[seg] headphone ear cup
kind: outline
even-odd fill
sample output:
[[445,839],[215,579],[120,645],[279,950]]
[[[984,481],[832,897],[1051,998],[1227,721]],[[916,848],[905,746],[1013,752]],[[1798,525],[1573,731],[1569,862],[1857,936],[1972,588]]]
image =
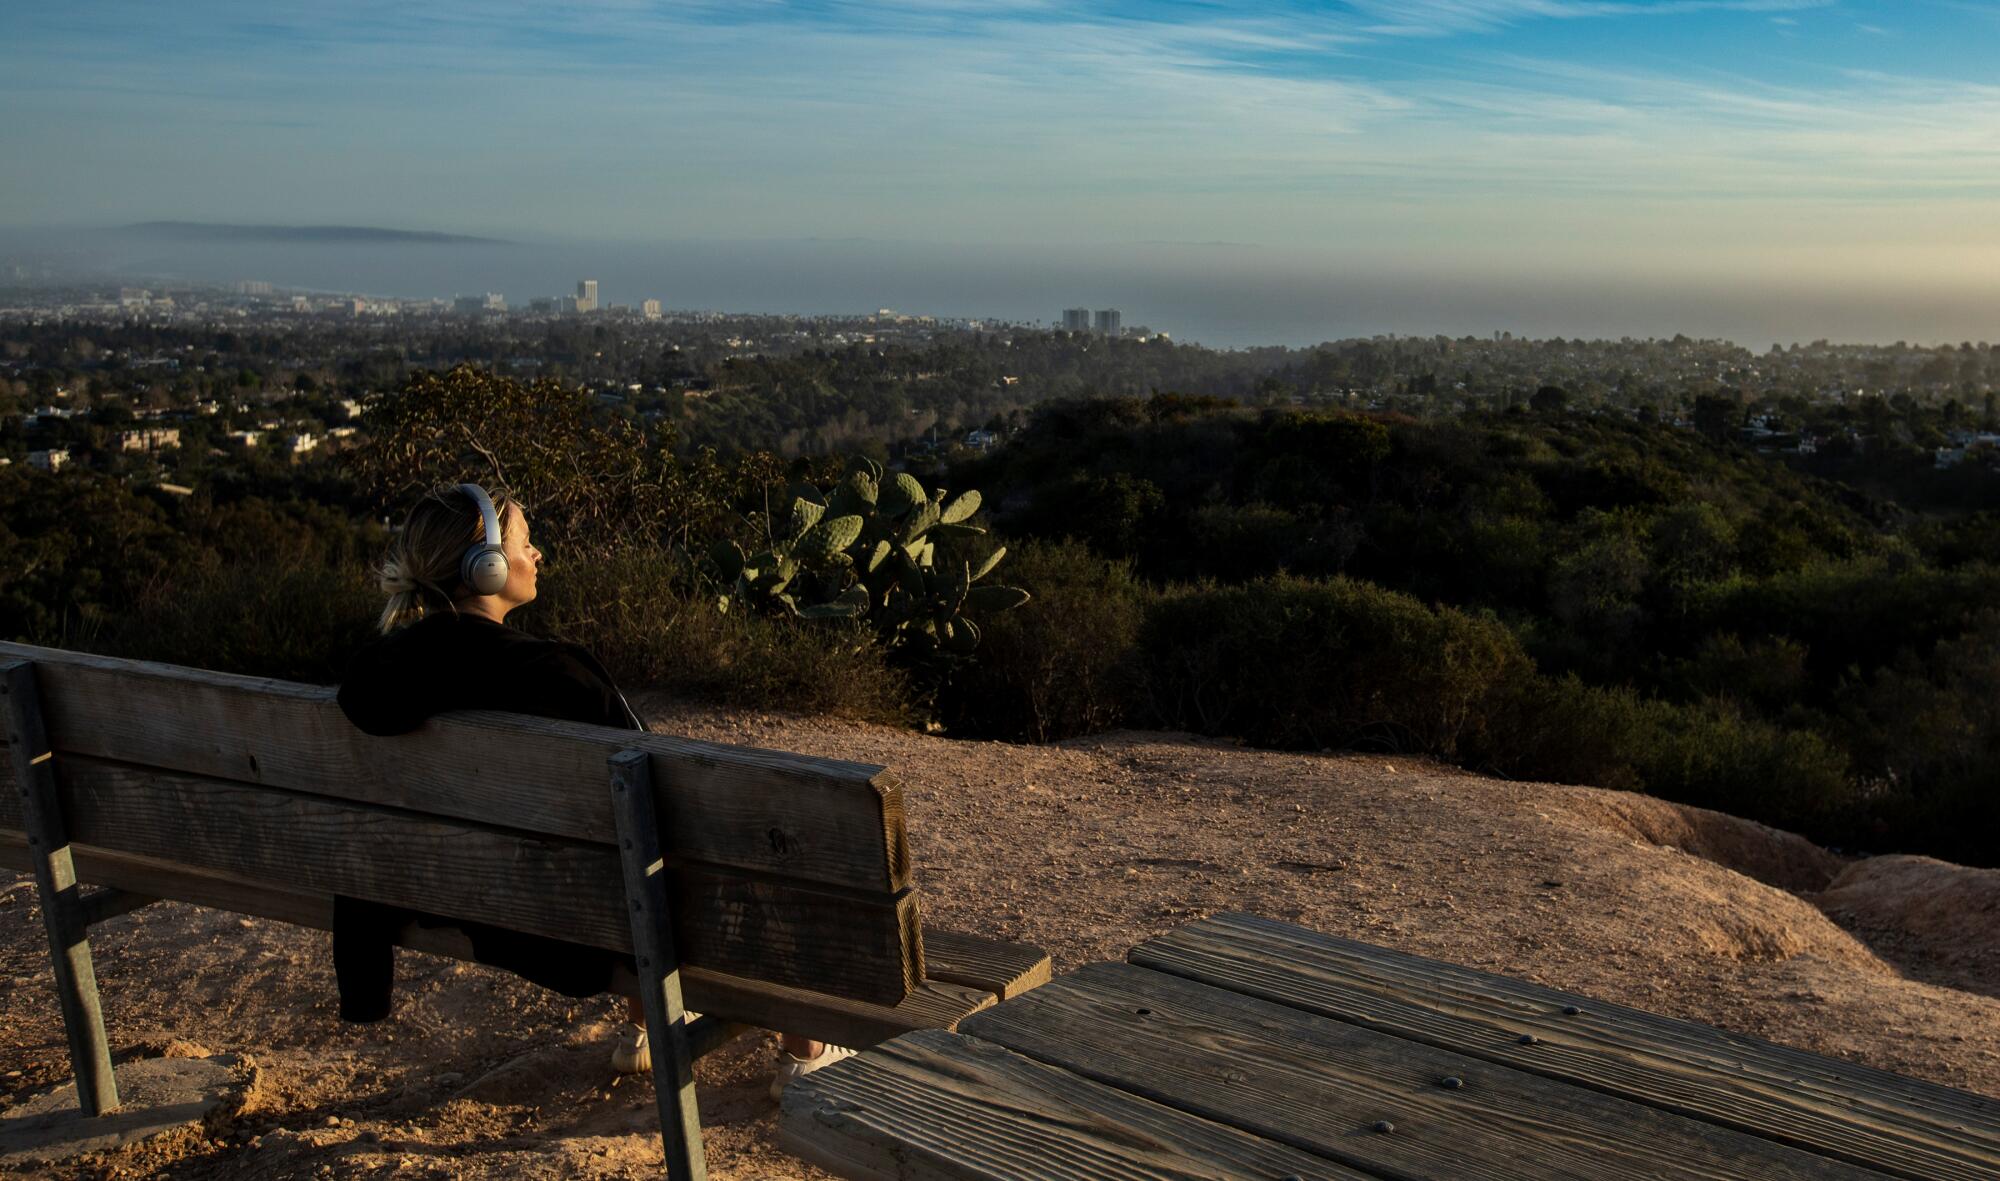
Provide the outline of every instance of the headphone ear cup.
[[476,592],[483,595],[496,594],[505,587],[510,573],[508,559],[500,549],[483,547],[468,558],[464,581]]

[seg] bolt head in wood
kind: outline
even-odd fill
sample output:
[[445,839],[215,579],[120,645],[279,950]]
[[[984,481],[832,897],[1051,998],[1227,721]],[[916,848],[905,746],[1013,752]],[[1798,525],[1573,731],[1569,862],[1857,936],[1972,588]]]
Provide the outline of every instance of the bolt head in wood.
[[1460,1089],[1464,1084],[1463,1079],[1457,1076],[1447,1076],[1441,1080],[1440,1085],[1447,1089]]
[[1578,1015],[1582,1013],[1581,1007],[1574,1005],[1569,1005],[1564,1007],[1563,1012],[1566,1015]]
[[1378,1133],[1385,1134],[1394,1132],[1394,1125],[1390,1121],[1384,1120],[1376,1122],[1373,1126],[1373,1130]]
[[1537,1036],[1532,1034],[1522,1034],[1519,1039],[1520,1044],[1528,1045],[1537,1044],[1539,1040]]

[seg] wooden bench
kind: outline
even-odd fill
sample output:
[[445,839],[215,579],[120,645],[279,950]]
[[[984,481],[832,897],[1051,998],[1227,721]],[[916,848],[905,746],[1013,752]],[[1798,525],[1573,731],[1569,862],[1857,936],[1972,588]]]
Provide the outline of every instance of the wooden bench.
[[[471,712],[442,715],[405,737],[370,738],[345,720],[332,689],[0,642],[0,703],[9,751],[0,764],[0,863],[35,872],[84,1115],[111,1111],[118,1103],[86,936],[92,923],[163,898],[328,930],[336,894],[632,954],[638,971],[621,985],[645,1004],[669,1175],[705,1175],[690,1063],[748,1024],[861,1047],[917,1029],[940,1029],[1048,979],[1048,957],[1038,950],[923,927],[898,783],[884,768],[508,714]],[[455,928],[409,925],[397,941],[416,950],[471,959],[468,939]],[[682,1003],[705,1016],[686,1023]]]
[[855,1181],[1066,1178],[1447,1179],[1459,1181],[1990,1181],[2000,1177],[2000,1100],[1431,959],[1242,914],[1222,914],[1141,943],[1120,963],[1094,964],[967,1018],[958,1032],[914,1031],[812,1075],[785,1091],[780,1139],[794,1152]]

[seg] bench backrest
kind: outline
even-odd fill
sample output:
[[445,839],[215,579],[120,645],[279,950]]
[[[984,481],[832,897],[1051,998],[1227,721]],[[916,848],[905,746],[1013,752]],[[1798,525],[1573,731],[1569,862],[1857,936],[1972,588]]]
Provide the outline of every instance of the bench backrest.
[[[377,739],[354,729],[334,701],[334,689],[0,642],[0,661],[32,660],[68,837],[98,861],[183,866],[297,892],[347,895],[622,951],[632,945],[610,799],[609,757],[628,749],[648,754],[681,960],[691,966],[878,1004],[896,1005],[924,979],[923,953],[900,788],[882,767],[501,713],[465,712],[440,716],[409,735]],[[0,758],[0,841],[26,840],[11,764]]]

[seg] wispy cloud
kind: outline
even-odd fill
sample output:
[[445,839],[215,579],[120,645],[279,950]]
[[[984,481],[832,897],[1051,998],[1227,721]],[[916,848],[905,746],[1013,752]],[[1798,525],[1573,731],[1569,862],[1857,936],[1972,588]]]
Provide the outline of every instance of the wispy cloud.
[[1363,30],[1370,34],[1400,36],[1433,36],[1494,29],[1536,20],[1569,20],[1624,17],[1669,17],[1718,12],[1786,12],[1831,6],[1836,0],[1660,0],[1650,3],[1609,0],[1353,0],[1349,7],[1371,19]]
[[[1723,59],[1744,33],[1849,28],[1849,20],[1806,16],[1824,0],[1357,0],[1353,4],[1007,3],[967,0],[562,3],[545,0],[157,5],[134,2],[12,7],[0,25],[0,81],[11,112],[0,141],[23,166],[0,192],[0,221],[79,207],[164,215],[270,219],[275,208],[339,220],[416,204],[461,216],[472,229],[553,225],[603,233],[1150,239],[1486,246],[1503,234],[1545,242],[1659,240],[1664,223],[1731,243],[1811,225],[1830,237],[1859,234],[1881,206],[1948,208],[2000,196],[2000,90],[1902,66],[1863,75],[1848,61]],[[1653,40],[1711,32],[1703,67],[1663,59]],[[1552,52],[1580,29],[1591,36],[1589,53]],[[1801,217],[1798,209],[1865,208],[1867,213]]]

